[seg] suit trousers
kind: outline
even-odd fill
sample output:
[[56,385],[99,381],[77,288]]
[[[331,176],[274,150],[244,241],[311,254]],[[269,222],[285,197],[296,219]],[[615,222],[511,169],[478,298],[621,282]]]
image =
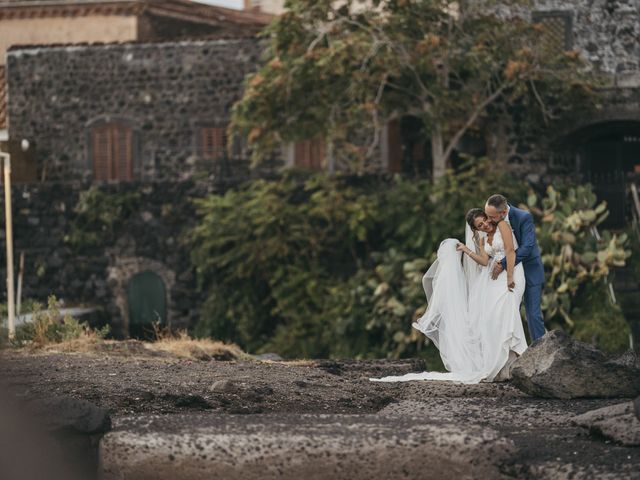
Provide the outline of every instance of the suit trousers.
[[543,336],[545,332],[544,322],[541,307],[543,285],[539,284],[540,285],[526,285],[524,293],[524,299],[527,322],[531,340],[532,342]]

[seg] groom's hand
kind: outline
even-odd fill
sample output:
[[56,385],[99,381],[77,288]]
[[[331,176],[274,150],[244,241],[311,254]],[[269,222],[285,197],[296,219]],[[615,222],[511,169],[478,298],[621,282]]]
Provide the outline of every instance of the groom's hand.
[[500,262],[496,262],[493,267],[491,276],[493,280],[497,279],[497,278],[503,270],[502,264]]

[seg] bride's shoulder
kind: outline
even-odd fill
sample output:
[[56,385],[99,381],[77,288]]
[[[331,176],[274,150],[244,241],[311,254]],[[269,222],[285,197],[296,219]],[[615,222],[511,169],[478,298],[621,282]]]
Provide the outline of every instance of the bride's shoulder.
[[512,230],[510,223],[503,219],[497,223],[497,230],[503,232]]

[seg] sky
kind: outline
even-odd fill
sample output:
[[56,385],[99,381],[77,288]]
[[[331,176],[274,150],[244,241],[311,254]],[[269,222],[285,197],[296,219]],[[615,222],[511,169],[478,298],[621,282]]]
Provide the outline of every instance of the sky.
[[200,3],[204,3],[208,4],[221,6],[229,8],[235,8],[239,9],[243,8],[243,0],[195,0]]

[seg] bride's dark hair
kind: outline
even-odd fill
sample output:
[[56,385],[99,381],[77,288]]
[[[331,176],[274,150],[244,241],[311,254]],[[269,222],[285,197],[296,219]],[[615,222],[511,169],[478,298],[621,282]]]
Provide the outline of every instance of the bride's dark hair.
[[473,208],[468,211],[465,218],[467,223],[473,232],[477,231],[475,225],[475,221],[477,217],[482,217],[486,220],[488,218],[486,214],[483,209],[477,208]]

